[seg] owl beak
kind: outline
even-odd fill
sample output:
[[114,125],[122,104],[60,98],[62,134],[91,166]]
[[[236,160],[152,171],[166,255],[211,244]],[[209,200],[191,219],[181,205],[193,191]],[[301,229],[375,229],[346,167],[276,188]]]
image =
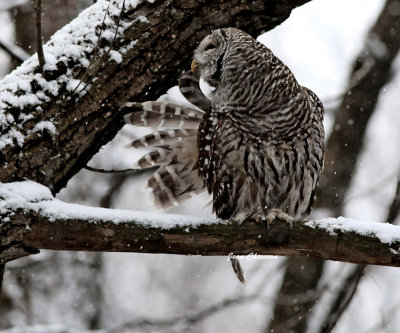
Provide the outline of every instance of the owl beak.
[[198,65],[196,60],[194,59],[191,64],[191,69],[195,74],[198,70]]

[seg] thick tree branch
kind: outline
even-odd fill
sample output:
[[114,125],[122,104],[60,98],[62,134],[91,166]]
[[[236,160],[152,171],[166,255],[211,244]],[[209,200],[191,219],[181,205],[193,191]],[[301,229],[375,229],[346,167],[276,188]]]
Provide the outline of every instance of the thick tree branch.
[[[325,228],[326,224],[295,222],[291,228],[286,222],[277,221],[270,227],[251,222],[239,226],[235,223],[216,223],[194,226],[189,223],[181,226],[169,229],[144,226],[140,221],[136,220],[115,224],[111,221],[100,221],[84,219],[52,220],[32,211],[25,212],[19,211],[11,219],[10,224],[25,222],[31,230],[23,231],[21,243],[24,247],[41,249],[66,250],[131,252],[212,255],[227,255],[232,252],[243,255],[254,253],[262,255],[309,256],[355,263],[374,264],[392,266],[400,266],[400,257],[397,251],[400,245],[399,240],[392,244],[382,243],[376,235],[379,231],[380,224],[376,223],[377,230],[370,224],[372,235],[361,235],[355,231],[335,234]],[[400,232],[400,227],[395,227],[397,232]]]
[[0,264],[23,255],[28,255],[37,249],[161,253],[192,255],[227,255],[232,252],[238,255],[246,255],[253,253],[264,255],[307,256],[355,263],[400,266],[400,227],[387,224],[353,221],[342,218],[308,222],[297,221],[291,226],[283,221],[276,221],[269,227],[261,223],[250,222],[239,225],[233,222],[213,221],[182,216],[163,214],[154,214],[96,208],[64,203],[52,197],[48,189],[38,184],[30,182],[19,182],[0,185],[0,195],[3,199],[0,206],[1,223],[0,228]]

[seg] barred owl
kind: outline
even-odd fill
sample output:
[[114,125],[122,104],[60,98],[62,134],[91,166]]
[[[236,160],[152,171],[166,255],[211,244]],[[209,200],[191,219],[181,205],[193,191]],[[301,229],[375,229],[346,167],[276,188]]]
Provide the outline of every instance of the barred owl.
[[[266,47],[246,33],[234,28],[216,30],[204,38],[195,51],[191,70],[181,75],[179,84],[182,94],[198,108],[189,108],[161,102],[127,103],[124,108],[129,113],[125,118],[127,123],[162,129],[133,142],[132,147],[155,147],[152,151],[141,158],[137,163],[138,168],[160,166],[148,183],[157,204],[164,208],[169,208],[207,189],[212,196],[213,209],[218,217],[242,222],[247,219],[272,222],[276,217],[288,221],[307,217],[310,212],[319,176],[323,166],[324,152],[323,105],[312,91],[299,85],[291,71]],[[204,79],[213,89],[209,100],[199,88],[199,78]],[[244,276],[238,261],[234,259],[232,265],[239,279],[244,283]]]

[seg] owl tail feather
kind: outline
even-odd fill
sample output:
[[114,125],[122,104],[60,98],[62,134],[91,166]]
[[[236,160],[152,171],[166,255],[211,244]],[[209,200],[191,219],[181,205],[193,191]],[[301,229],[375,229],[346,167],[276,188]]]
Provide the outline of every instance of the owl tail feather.
[[244,272],[242,268],[238,259],[230,258],[230,261],[232,265],[234,272],[239,280],[242,284],[246,285],[246,282]]
[[158,170],[148,180],[146,186],[152,193],[155,204],[164,209],[168,209],[205,190],[204,184],[196,169],[198,152],[197,145],[197,131],[203,112],[169,103],[155,102],[146,102],[142,103],[127,103],[123,108],[124,112],[132,111],[125,115],[125,122],[137,126],[145,126],[155,128],[164,128],[136,140],[132,142],[130,146],[136,148],[152,148],[152,150],[140,158],[132,168],[138,169],[144,169],[154,166],[159,166]]

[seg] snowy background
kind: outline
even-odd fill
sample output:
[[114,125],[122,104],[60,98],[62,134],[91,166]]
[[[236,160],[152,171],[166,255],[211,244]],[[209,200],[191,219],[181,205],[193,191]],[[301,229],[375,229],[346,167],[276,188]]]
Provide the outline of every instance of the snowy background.
[[[140,318],[169,319],[200,310],[227,298],[243,296],[243,302],[220,311],[193,326],[192,332],[261,332],[270,317],[275,292],[281,283],[282,259],[242,262],[248,278],[247,288],[240,285],[224,257],[185,257],[181,256],[107,253],[100,255],[101,267],[96,273],[96,283],[102,285],[98,291],[100,307],[100,328],[115,328]],[[382,8],[384,0],[315,0],[293,11],[291,17],[274,30],[258,38],[289,66],[301,84],[310,88],[329,106],[345,89],[352,62],[364,43],[366,34]],[[394,193],[400,161],[397,144],[387,144],[400,142],[399,98],[400,76],[395,74],[379,97],[378,108],[370,122],[364,149],[346,204],[345,215],[356,219],[382,221]],[[8,270],[5,275],[5,287],[11,296],[31,304],[29,317],[15,310],[11,315],[12,326],[39,325],[55,325],[83,329],[88,328],[83,316],[93,312],[93,298],[85,300],[84,285],[95,281],[87,281],[85,269],[79,269],[79,263],[91,262],[91,254],[78,253],[71,259],[67,254],[58,256],[57,270],[60,281],[57,285],[41,278],[36,281],[41,288],[26,301],[26,295],[19,295],[18,281],[13,280]],[[362,282],[352,304],[341,320],[334,332],[400,332],[400,293],[397,288],[400,277],[400,269],[370,266],[369,274]],[[81,171],[57,197],[65,201],[97,206],[101,198],[111,187],[109,176]],[[138,130],[125,126],[113,142],[102,149],[89,164],[96,167],[122,169],[127,168],[143,153],[127,149],[125,145],[138,135]],[[112,199],[112,208],[154,211],[149,195],[141,190],[145,176],[126,179],[117,194]],[[328,285],[328,293],[322,299],[313,323],[316,328],[325,303],[350,265],[341,263],[329,263],[321,283]],[[169,212],[211,218],[210,198],[203,193]],[[0,11],[0,29],[3,38],[13,41],[13,28],[8,14]],[[183,332],[189,330],[190,324],[170,328],[134,328],[133,332]],[[8,57],[0,50],[0,76],[8,71]],[[166,98],[183,101],[176,88],[172,88]],[[328,133],[332,122],[332,115],[327,111],[325,126]],[[44,252],[33,260],[45,261],[50,253]],[[399,56],[393,67],[394,74],[400,72]],[[19,261],[9,265],[11,269],[24,263]],[[256,299],[244,296],[260,295]],[[26,274],[33,274],[27,267]],[[19,307],[26,310],[26,304]]]

